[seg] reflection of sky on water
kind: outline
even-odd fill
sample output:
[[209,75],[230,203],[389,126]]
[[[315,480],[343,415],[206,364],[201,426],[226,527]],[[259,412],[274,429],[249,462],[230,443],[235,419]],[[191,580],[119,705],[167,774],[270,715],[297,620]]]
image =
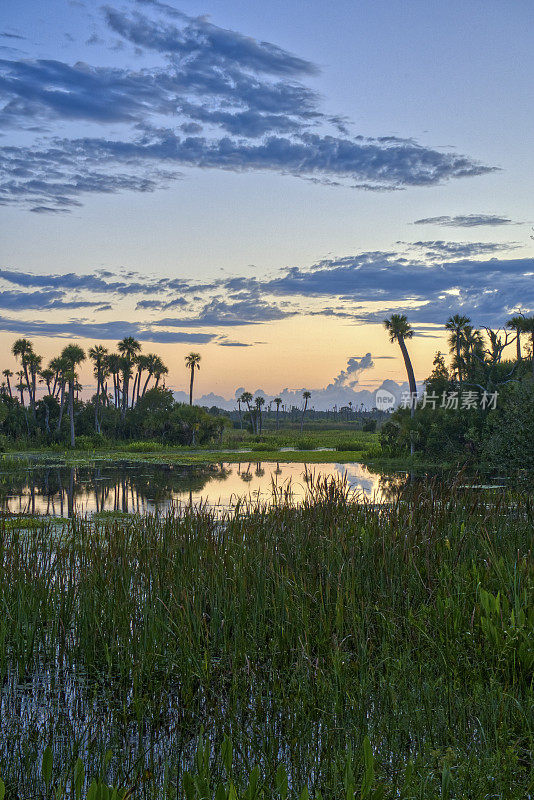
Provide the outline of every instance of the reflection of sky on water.
[[68,516],[74,512],[81,515],[105,511],[118,511],[132,513],[164,512],[173,506],[198,505],[227,508],[241,501],[269,503],[273,498],[273,486],[278,496],[290,493],[291,501],[297,503],[305,497],[311,484],[319,478],[338,479],[344,475],[350,488],[365,495],[367,499],[381,502],[383,487],[380,476],[371,472],[361,464],[318,463],[314,464],[264,462],[251,460],[238,463],[224,463],[206,466],[193,466],[142,464],[101,464],[88,467],[36,467],[14,476],[4,473],[1,483],[0,506],[5,513],[32,513],[57,516]]

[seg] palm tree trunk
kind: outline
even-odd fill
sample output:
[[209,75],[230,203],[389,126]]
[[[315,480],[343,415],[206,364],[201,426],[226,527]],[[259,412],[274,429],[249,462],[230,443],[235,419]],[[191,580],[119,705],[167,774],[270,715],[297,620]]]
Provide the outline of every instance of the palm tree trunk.
[[64,409],[64,384],[62,384],[60,388],[60,394],[61,398],[60,403],[60,409],[57,426],[57,432],[59,433],[61,429],[62,420]]
[[301,418],[300,433],[304,432],[303,431],[303,426],[304,418],[307,406],[307,397],[305,400],[305,404],[303,410]]
[[[399,338],[398,340],[405,364],[408,379],[410,394],[410,415],[413,420],[415,414],[415,406],[417,395],[417,390],[413,368],[405,342],[403,338]],[[410,454],[414,455],[414,448],[413,433],[410,431]]]
[[6,376],[8,389],[10,398],[12,398],[12,392],[9,377],[9,375]]
[[194,374],[194,366],[191,367],[190,389],[189,398],[189,403],[191,407],[193,404],[193,394]]
[[75,446],[75,439],[74,416],[74,380],[69,381],[69,406],[70,428],[70,443],[72,448],[76,447]]
[[517,360],[519,363],[522,359],[521,344],[521,339],[520,337],[521,335],[519,330],[516,331],[517,335],[516,344]]
[[95,431],[96,433],[100,433],[100,425],[98,416],[100,399],[101,381],[101,375],[99,370],[97,373],[97,388],[95,404],[95,415],[94,419]]
[[146,393],[148,384],[151,377],[152,377],[152,373],[149,371],[147,378],[145,381],[142,392],[142,395],[140,396],[144,397],[145,393]]

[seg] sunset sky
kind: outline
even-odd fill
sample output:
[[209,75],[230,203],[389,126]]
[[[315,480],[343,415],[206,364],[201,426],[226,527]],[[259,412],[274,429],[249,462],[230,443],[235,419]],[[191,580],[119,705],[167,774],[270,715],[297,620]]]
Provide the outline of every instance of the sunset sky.
[[[515,309],[534,312],[533,208],[534,139],[534,5],[531,0],[306,0],[272,0],[267,5],[243,0],[142,0],[104,5],[83,0],[1,0],[0,19],[0,369],[15,366],[9,351],[16,337],[28,336],[46,361],[74,339],[85,347],[97,341],[112,349],[119,338],[133,334],[145,350],[159,353],[171,370],[166,384],[178,392],[187,386],[184,356],[193,349],[203,355],[197,394],[233,397],[238,386],[271,395],[310,388],[316,407],[347,401],[357,390],[377,387],[386,379],[404,382],[404,364],[380,324],[390,312],[406,313],[417,333],[410,345],[418,381],[429,375],[435,349],[445,349],[443,321],[458,310],[479,325],[501,326]],[[94,381],[87,365],[81,379],[89,388]]]

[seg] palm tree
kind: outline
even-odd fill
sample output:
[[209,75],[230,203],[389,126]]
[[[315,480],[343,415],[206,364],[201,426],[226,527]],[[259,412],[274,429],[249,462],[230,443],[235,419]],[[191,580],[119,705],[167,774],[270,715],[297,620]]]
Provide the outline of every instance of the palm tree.
[[305,413],[307,408],[308,401],[311,397],[311,392],[307,390],[305,390],[302,395],[302,396],[304,400],[304,405],[301,418],[300,432],[302,433],[303,429],[303,425]]
[[35,416],[35,406],[34,399],[32,395],[30,377],[29,378],[28,366],[30,357],[33,353],[32,343],[28,339],[22,338],[15,341],[12,347],[12,353],[15,358],[19,357],[21,361],[27,388],[29,395],[32,412]]
[[104,390],[104,380],[107,367],[106,361],[106,357],[108,353],[107,348],[98,345],[90,348],[88,354],[94,365],[94,374],[97,381],[95,405],[94,418],[95,432],[100,433],[101,431],[99,416],[100,397]]
[[148,374],[143,386],[141,397],[145,395],[149,381],[154,374],[155,369],[157,365],[160,360],[159,357],[154,354],[148,354],[145,356],[143,356],[143,370],[147,371]]
[[137,369],[134,381],[134,384],[132,392],[132,408],[139,400],[140,396],[141,378],[143,371],[148,370],[150,366],[151,360],[149,355],[139,354],[136,360]]
[[123,376],[122,416],[124,417],[128,404],[128,396],[129,382],[132,372],[132,367],[138,353],[141,349],[140,343],[133,337],[129,336],[121,340],[118,344],[118,349],[123,358],[122,370]]
[[532,371],[534,374],[534,316],[523,318],[522,331],[530,336],[532,353],[531,354],[531,361]]
[[50,395],[52,395],[52,383],[55,374],[53,369],[51,367],[40,370],[40,382],[45,383],[47,387],[48,393]]
[[4,369],[2,374],[3,374],[7,381],[7,386],[10,398],[11,397],[12,399],[12,391],[10,382],[10,378],[14,376],[12,371],[8,369]]
[[274,398],[274,400],[276,407],[276,430],[279,430],[279,408],[283,400],[279,397]]
[[251,407],[251,403],[253,399],[253,395],[250,392],[246,391],[241,394],[240,398],[240,402],[246,404],[250,416],[251,424],[254,433],[254,420]]
[[516,348],[517,360],[519,363],[522,359],[521,342],[521,333],[524,332],[524,326],[525,320],[524,316],[520,315],[516,315],[506,322],[506,327],[516,332]]
[[31,394],[33,406],[33,413],[35,417],[36,395],[36,390],[37,376],[40,370],[42,361],[42,357],[32,351],[28,357],[28,362],[31,384]]
[[65,364],[65,376],[69,384],[69,406],[70,428],[70,444],[73,449],[75,446],[74,405],[74,394],[77,375],[75,371],[77,366],[86,358],[84,350],[76,344],[70,344],[65,347],[60,355]]
[[[401,350],[406,368],[411,398],[411,416],[413,419],[415,412],[415,404],[417,396],[417,390],[414,373],[411,361],[406,345],[406,340],[412,338],[414,333],[407,319],[406,315],[392,314],[389,319],[384,320],[384,326],[390,337],[392,343],[397,342]],[[410,450],[412,456],[414,452],[414,446],[413,437],[411,434],[410,439]]]
[[192,405],[193,403],[193,389],[195,369],[200,369],[200,364],[201,356],[197,353],[192,352],[185,357],[185,361],[186,367],[190,370],[191,374],[190,381],[189,404]]
[[455,314],[448,319],[445,325],[446,330],[450,331],[449,340],[449,344],[451,351],[455,354],[454,363],[454,367],[456,371],[458,380],[460,393],[462,386],[462,369],[463,365],[462,350],[466,336],[472,328],[470,325],[470,319],[466,316]]
[[154,366],[153,373],[155,380],[154,388],[158,388],[160,380],[163,376],[167,375],[169,371],[159,356],[155,356],[155,361]]
[[[262,407],[266,401],[263,397],[259,396],[255,400],[256,412],[258,419],[256,423],[256,433],[261,433],[262,429]],[[258,424],[259,421],[259,426]]]
[[17,371],[16,375],[19,379],[16,385],[16,389],[20,394],[20,401],[22,406],[24,407],[24,392],[27,388],[27,385],[25,381],[25,375],[24,370],[19,370],[21,371]]
[[115,353],[108,354],[105,359],[106,368],[112,376],[113,380],[114,394],[114,405],[117,410],[119,408],[120,400],[120,380],[121,360],[121,356]]

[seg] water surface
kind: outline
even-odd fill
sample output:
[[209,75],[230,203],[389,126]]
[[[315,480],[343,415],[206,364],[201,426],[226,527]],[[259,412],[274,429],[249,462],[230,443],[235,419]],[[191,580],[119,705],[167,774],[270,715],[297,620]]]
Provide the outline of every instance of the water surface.
[[37,465],[0,472],[0,509],[6,514],[40,514],[62,517],[107,512],[142,513],[165,512],[172,508],[187,505],[226,509],[232,507],[239,501],[270,502],[275,495],[287,497],[296,503],[301,502],[309,491],[309,486],[319,477],[328,479],[345,477],[350,488],[371,502],[383,502],[389,486],[380,475],[370,471],[363,464],[307,463],[282,463],[251,461],[194,466],[130,462],[101,462],[92,465],[76,466],[57,465],[51,466]]

